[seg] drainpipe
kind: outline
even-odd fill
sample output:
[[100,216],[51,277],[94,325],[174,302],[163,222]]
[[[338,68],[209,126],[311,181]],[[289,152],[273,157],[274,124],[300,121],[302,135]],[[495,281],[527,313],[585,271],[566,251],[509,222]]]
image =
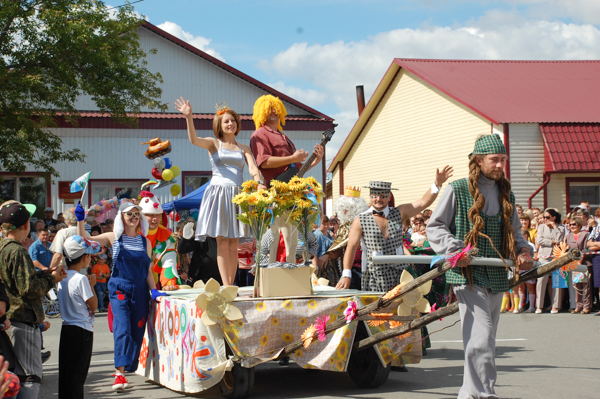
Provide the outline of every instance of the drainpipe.
[[358,107],[358,112],[359,116],[360,116],[365,106],[364,86],[362,85],[358,85],[360,86],[356,86],[357,103]]
[[528,202],[528,208],[531,209],[532,207],[532,201],[535,196],[543,189],[547,186],[550,181],[551,177],[551,173],[544,173],[544,177],[545,179],[542,185],[529,197]]

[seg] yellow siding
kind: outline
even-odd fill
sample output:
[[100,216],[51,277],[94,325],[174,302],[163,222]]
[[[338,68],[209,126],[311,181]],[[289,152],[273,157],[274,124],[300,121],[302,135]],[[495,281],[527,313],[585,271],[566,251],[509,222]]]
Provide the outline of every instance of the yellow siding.
[[338,197],[339,195],[339,168],[336,168],[334,172],[333,170],[332,177],[332,198],[334,199]]
[[[490,133],[490,123],[479,115],[410,73],[402,69],[394,80],[344,162],[344,185],[366,186],[370,180],[391,181],[399,191],[394,191],[396,205],[420,199],[434,181],[436,168],[449,164],[454,166],[455,171],[453,179],[466,177],[468,170],[467,156],[472,150],[477,135]],[[368,190],[363,190],[363,197],[368,203]],[[333,196],[334,200],[339,196],[339,190],[334,190]]]
[[[550,182],[547,187],[548,192],[547,197],[549,207],[558,209],[564,217],[567,213],[566,204],[566,177],[575,177],[598,178],[600,182],[600,174],[585,173],[583,174],[552,174]],[[571,204],[571,206],[576,205],[580,205],[578,204]],[[595,212],[594,208],[591,212]]]

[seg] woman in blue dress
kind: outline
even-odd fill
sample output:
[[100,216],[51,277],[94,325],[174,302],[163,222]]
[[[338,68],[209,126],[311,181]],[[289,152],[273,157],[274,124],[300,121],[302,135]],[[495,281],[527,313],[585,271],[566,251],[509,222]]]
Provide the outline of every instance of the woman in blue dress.
[[226,106],[218,108],[213,120],[213,130],[215,138],[197,136],[193,121],[192,109],[189,100],[185,101],[183,97],[175,101],[176,109],[186,117],[188,136],[191,143],[208,151],[212,168],[212,177],[211,182],[204,194],[199,212],[196,233],[196,240],[203,241],[208,236],[216,238],[217,242],[217,262],[223,285],[233,285],[237,268],[238,256],[237,252],[239,240],[252,238],[248,228],[235,217],[242,211],[231,201],[238,192],[243,180],[243,170],[246,163],[253,179],[259,183],[258,189],[266,189],[262,177],[249,147],[236,141],[236,137],[241,129],[241,120],[237,113]]

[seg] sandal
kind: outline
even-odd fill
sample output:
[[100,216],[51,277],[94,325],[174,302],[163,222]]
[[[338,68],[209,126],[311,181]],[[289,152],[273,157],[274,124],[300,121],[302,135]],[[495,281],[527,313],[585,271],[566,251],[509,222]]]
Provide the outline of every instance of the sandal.
[[580,314],[589,314],[590,312],[590,310],[589,309],[585,309],[581,311]]

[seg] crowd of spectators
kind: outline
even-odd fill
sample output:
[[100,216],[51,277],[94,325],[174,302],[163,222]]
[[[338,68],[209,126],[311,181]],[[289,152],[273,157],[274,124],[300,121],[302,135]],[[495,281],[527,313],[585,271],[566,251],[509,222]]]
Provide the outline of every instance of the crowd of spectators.
[[[35,384],[40,383],[42,356],[42,338],[37,330],[46,331],[51,325],[43,320],[42,298],[66,275],[61,267],[65,264],[65,243],[77,233],[77,220],[71,208],[55,217],[53,208],[45,208],[43,219],[14,228],[8,224],[2,224],[2,238],[0,242],[0,251],[8,247],[19,256],[6,257],[3,252],[0,261],[0,327],[19,347],[15,355],[27,358],[21,371],[31,378],[24,383],[25,391],[37,392]],[[521,233],[529,242],[537,265],[552,261],[552,248],[562,243],[566,248],[576,248],[586,253],[581,263],[586,267],[568,273],[566,280],[558,275],[523,282],[520,286],[506,293],[501,312],[540,313],[547,311],[553,314],[564,311],[576,314],[589,314],[600,308],[598,289],[600,282],[600,207],[592,216],[589,203],[583,202],[563,217],[557,209],[524,209],[519,205],[515,205],[522,227]],[[179,222],[175,229],[179,259],[179,274],[182,284],[192,285],[199,280],[206,282],[211,277],[221,281],[216,260],[216,241],[209,239],[201,243],[194,240],[195,219],[189,218]],[[301,233],[298,240],[297,263],[311,263],[319,270],[330,270],[328,276],[334,286],[339,275],[331,274],[332,269],[342,270],[341,260],[330,249],[334,243],[339,225],[338,218],[323,216],[308,234],[306,243]],[[97,299],[93,311],[104,312],[107,307],[107,285],[112,269],[111,249],[104,247],[97,253],[92,255],[88,261],[77,263],[77,273],[88,276],[89,284]],[[425,253],[430,249],[426,230],[432,210],[427,209],[404,222],[406,253]],[[239,267],[236,284],[240,286],[252,285],[258,243],[254,240],[240,243],[238,251]],[[112,230],[115,223],[110,219],[99,223],[92,209],[87,214],[85,229],[90,238]],[[274,238],[268,229],[262,238],[259,255],[262,264],[285,259],[285,254],[269,254]],[[354,265],[360,273],[362,253],[360,247],[354,257]],[[353,279],[354,288],[359,288],[360,282]],[[19,203],[10,200],[4,206]],[[2,295],[5,289],[8,295]]]

